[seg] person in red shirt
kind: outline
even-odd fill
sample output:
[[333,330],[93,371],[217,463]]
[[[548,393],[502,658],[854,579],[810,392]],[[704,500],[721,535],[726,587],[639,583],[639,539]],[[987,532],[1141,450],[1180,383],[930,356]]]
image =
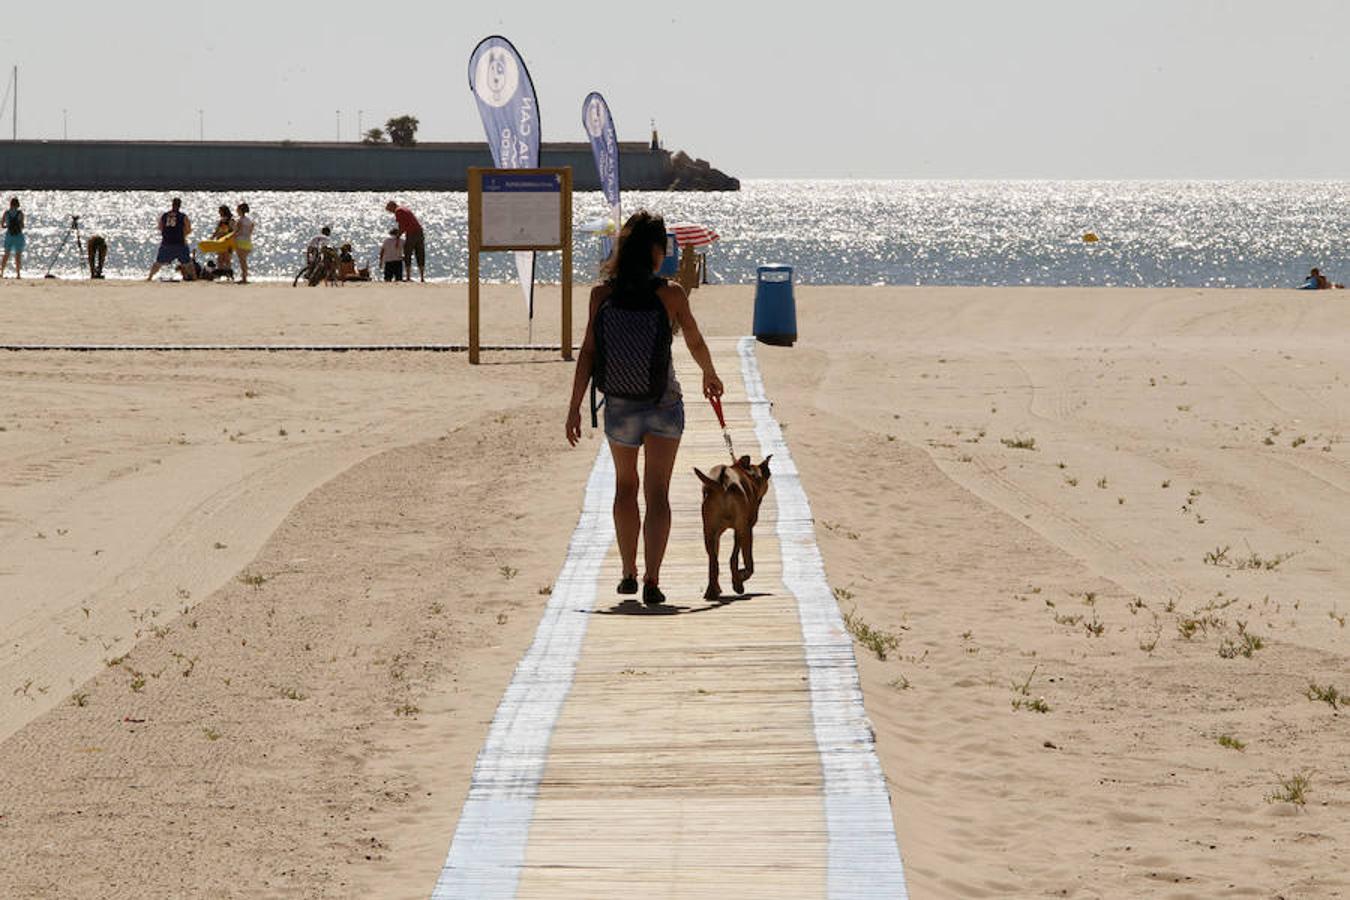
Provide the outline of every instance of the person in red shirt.
[[412,259],[416,257],[420,281],[425,282],[424,266],[425,262],[425,243],[424,230],[411,210],[391,200],[386,204],[386,210],[395,215],[399,235],[404,241],[404,265],[403,280],[411,281]]

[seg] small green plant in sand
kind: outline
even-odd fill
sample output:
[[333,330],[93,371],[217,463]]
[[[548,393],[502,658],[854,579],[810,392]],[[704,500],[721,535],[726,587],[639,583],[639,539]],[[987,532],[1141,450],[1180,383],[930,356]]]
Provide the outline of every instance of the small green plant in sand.
[[1015,695],[1011,702],[1011,708],[1015,711],[1024,709],[1044,714],[1049,712],[1050,708],[1043,697],[1032,698],[1030,694],[1030,686],[1039,667],[1035,665],[1024,681],[1020,682],[1015,681],[1011,682],[1011,688]]
[[257,591],[268,580],[266,576],[259,573],[241,573],[238,577],[239,582],[252,587]]
[[420,708],[413,704],[409,703],[405,703],[395,708],[394,712],[396,716],[407,717],[414,717],[420,714]]
[[887,686],[900,691],[911,689],[912,685],[910,681],[907,677],[901,675],[887,682]]
[[1070,476],[1065,478],[1065,483],[1072,487],[1076,487],[1079,483],[1079,479],[1075,477]]
[[1228,555],[1231,548],[1228,544],[1222,547],[1216,547],[1214,551],[1209,551],[1204,554],[1203,561],[1206,565],[1220,566],[1228,564]]
[[222,735],[220,731],[212,727],[203,727],[202,731],[207,740],[213,742],[219,739]]
[[1263,557],[1254,551],[1250,551],[1247,556],[1238,558],[1234,563],[1234,567],[1240,570],[1259,570],[1272,571],[1279,567],[1283,562],[1294,557],[1297,552],[1278,553],[1269,557]]
[[1305,695],[1312,702],[1326,702],[1334,711],[1339,707],[1350,707],[1350,696],[1343,694],[1334,686],[1330,684],[1324,685],[1319,685],[1315,683],[1310,683]]
[[302,701],[307,699],[307,695],[293,687],[285,687],[280,689],[279,693],[282,698],[293,701]]
[[1171,479],[1166,479],[1161,482],[1161,488],[1165,490],[1166,489],[1170,488],[1171,484]]
[[1098,488],[1103,490],[1107,488],[1109,483],[1107,478],[1104,476],[1099,478],[1096,484]]
[[551,596],[553,589],[553,585],[550,584],[540,587],[537,592],[541,596]]
[[1219,745],[1226,748],[1235,750],[1240,752],[1246,750],[1246,743],[1228,734],[1224,734],[1219,736],[1217,740]]
[[145,677],[140,672],[135,672],[131,681],[129,684],[130,689],[136,693],[142,692],[146,683]]
[[1218,649],[1218,655],[1225,659],[1232,659],[1241,656],[1252,659],[1253,654],[1264,647],[1264,640],[1258,636],[1243,631],[1238,642],[1226,637]]
[[1087,634],[1091,637],[1101,637],[1105,629],[1105,624],[1101,622],[1094,611],[1092,621],[1083,623]]
[[505,580],[511,580],[519,574],[519,569],[507,565],[499,566],[499,573]]
[[89,693],[81,691],[73,694],[70,699],[73,706],[79,707],[83,707],[87,706],[89,698]]
[[1152,632],[1146,638],[1142,638],[1138,644],[1140,650],[1151,656],[1156,648],[1161,635],[1161,628],[1157,623],[1155,618],[1155,626]]
[[1307,437],[1301,435],[1291,440],[1291,447],[1296,448],[1301,446],[1307,443]]
[[1019,437],[1015,438],[1002,438],[1001,443],[1006,447],[1013,449],[1028,450],[1032,451],[1036,450],[1036,439],[1033,437]]
[[1282,802],[1302,806],[1306,805],[1306,799],[1311,787],[1311,772],[1297,772],[1289,776],[1277,775],[1277,789],[1266,798],[1268,803]]
[[885,661],[890,652],[898,649],[900,636],[874,628],[862,619],[855,608],[842,615],[843,622],[848,633],[859,643],[874,654],[878,660]]
[[1068,626],[1076,626],[1081,623],[1084,617],[1081,615],[1057,614],[1053,616],[1056,624]]
[[832,590],[833,595],[837,602],[844,602],[852,600],[854,595],[849,589],[841,587],[834,587]]
[[1208,565],[1231,568],[1242,571],[1249,570],[1274,571],[1284,562],[1296,556],[1296,552],[1277,553],[1271,556],[1263,556],[1249,548],[1246,555],[1234,558],[1230,556],[1231,545],[1224,545],[1206,553],[1203,558],[1203,562]]

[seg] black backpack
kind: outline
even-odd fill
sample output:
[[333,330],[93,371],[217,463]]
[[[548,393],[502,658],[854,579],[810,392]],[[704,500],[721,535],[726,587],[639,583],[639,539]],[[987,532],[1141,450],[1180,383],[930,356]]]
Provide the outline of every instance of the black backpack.
[[665,283],[664,279],[653,279],[644,289],[616,289],[600,304],[594,325],[595,360],[592,374],[595,387],[609,397],[657,402],[668,388],[671,360],[672,329],[667,311],[657,292]]

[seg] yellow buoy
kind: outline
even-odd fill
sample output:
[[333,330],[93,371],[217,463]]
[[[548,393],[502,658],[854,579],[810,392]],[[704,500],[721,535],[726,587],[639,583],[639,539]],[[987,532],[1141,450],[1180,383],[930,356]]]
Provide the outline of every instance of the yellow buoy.
[[1086,243],[1095,243],[1099,241],[1098,236],[1092,232],[1088,232],[1083,235],[1082,240]]

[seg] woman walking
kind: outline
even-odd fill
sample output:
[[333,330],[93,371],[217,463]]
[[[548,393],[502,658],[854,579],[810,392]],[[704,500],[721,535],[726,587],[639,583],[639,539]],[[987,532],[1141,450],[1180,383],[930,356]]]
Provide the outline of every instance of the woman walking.
[[[640,532],[644,539],[643,601],[652,606],[666,600],[659,586],[660,570],[671,527],[669,484],[684,425],[682,393],[669,355],[674,332],[683,332],[685,343],[702,372],[702,394],[720,398],[723,387],[683,289],[655,275],[666,255],[667,237],[663,219],[640,210],[624,224],[613,255],[605,266],[606,280],[591,291],[587,329],[578,357],[566,426],[566,439],[575,447],[581,435],[581,404],[591,377],[605,394],[604,427],[615,466],[616,479],[613,515],[623,570],[617,590],[621,595],[638,593],[637,545]],[[646,503],[645,529],[640,518],[637,494],[642,486]],[[643,477],[638,476],[639,450],[646,450]]]
[[26,246],[26,237],[24,233],[25,217],[17,197],[12,197],[8,208],[0,218],[0,231],[3,231],[3,257],[0,261],[0,277],[2,277],[7,269],[10,256],[13,255],[15,260],[15,279],[21,278],[22,257]]

